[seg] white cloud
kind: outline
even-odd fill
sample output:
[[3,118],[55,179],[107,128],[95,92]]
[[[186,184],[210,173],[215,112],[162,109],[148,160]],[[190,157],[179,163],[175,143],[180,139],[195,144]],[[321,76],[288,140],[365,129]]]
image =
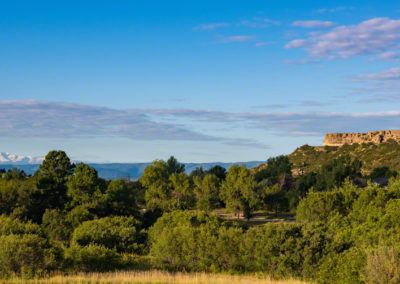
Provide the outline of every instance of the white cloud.
[[353,10],[354,8],[350,6],[338,6],[340,7],[328,8],[322,8],[315,11],[315,13],[323,14],[324,13],[333,13],[348,10]]
[[284,60],[283,62],[284,64],[293,65],[313,64],[321,62],[320,61],[320,60],[312,58],[301,58],[303,59],[293,60]]
[[[66,103],[30,101],[0,101],[0,136],[5,137],[16,137],[52,139],[56,138],[125,137],[130,139],[147,141],[156,140],[205,141],[215,141],[231,145],[250,147],[266,148],[265,144],[247,137],[219,136],[203,134],[196,130],[200,128],[208,129],[223,126],[227,132],[220,130],[217,135],[229,133],[233,129],[237,130],[244,126],[247,130],[259,131],[261,135],[272,132],[283,136],[322,136],[328,132],[368,131],[373,130],[398,128],[398,122],[400,118],[400,111],[361,113],[290,112],[259,112],[237,113],[190,109],[128,109],[124,110]],[[191,125],[190,121],[196,121],[196,127]],[[157,121],[169,121],[162,123]]]
[[221,40],[220,39],[220,43],[225,43],[242,42],[246,42],[255,40],[256,38],[255,36],[243,35],[236,35],[234,36],[230,36],[226,37]]
[[292,23],[292,26],[296,27],[311,28],[319,28],[317,29],[325,28],[329,28],[335,26],[335,23],[334,23],[330,21],[311,20],[310,20],[306,21],[296,21]]
[[361,98],[357,102],[366,103],[400,103],[400,97],[399,93],[400,87],[400,67],[395,67],[390,69],[375,73],[366,74],[349,76],[350,79],[352,79],[352,84],[354,84],[354,87],[348,88],[351,90],[350,95]]
[[208,24],[203,24],[199,25],[194,28],[196,30],[214,30],[219,28],[228,27],[231,25],[228,23],[210,23]]
[[274,44],[274,42],[259,42],[254,45],[257,47],[265,46],[269,45]]
[[397,68],[392,68],[388,70],[382,71],[382,72],[365,75],[361,75],[353,76],[353,78],[360,79],[380,80],[396,80],[400,79],[400,68],[396,67]]
[[[128,109],[122,110],[103,107],[68,103],[33,101],[0,101],[0,136],[5,137],[52,138],[85,138],[108,137],[123,137],[131,139],[148,141],[153,140],[212,141],[219,141],[226,144],[242,146],[249,146],[261,148],[266,148],[263,144],[248,138],[241,138],[223,137],[205,134],[190,128],[182,123],[171,120],[156,118],[167,115],[176,117],[187,112],[193,113],[197,111],[175,109],[171,110],[163,109]],[[204,113],[202,110],[197,112]]]
[[341,26],[335,28],[328,32],[314,33],[307,38],[303,39],[297,39],[289,42],[285,47],[288,48],[304,48],[312,57],[337,58],[346,58],[358,55],[375,54],[389,51],[398,45],[400,41],[400,20],[394,20],[387,18],[373,18],[357,25]]
[[395,60],[399,58],[400,56],[400,52],[398,51],[390,51],[382,53],[379,56],[379,58],[387,60]]

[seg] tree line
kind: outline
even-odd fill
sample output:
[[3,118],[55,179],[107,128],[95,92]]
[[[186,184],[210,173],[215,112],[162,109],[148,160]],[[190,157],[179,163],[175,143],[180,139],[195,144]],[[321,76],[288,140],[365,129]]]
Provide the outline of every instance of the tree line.
[[[131,181],[122,179],[109,181],[99,177],[95,169],[84,163],[74,165],[63,151],[53,151],[48,154],[37,172],[31,176],[17,170],[1,171],[0,188],[0,277],[31,277],[47,275],[50,271],[102,271],[127,268],[136,269],[160,268],[176,271],[204,271],[215,272],[232,271],[241,273],[260,272],[276,277],[296,277],[330,283],[334,280],[345,283],[364,283],[375,277],[390,279],[400,276],[400,263],[395,262],[398,258],[400,218],[398,212],[400,196],[400,181],[396,180],[397,173],[385,168],[377,168],[368,178],[384,177],[391,178],[389,186],[384,188],[375,184],[357,185],[362,175],[360,162],[345,155],[327,162],[316,172],[310,172],[294,177],[289,159],[284,155],[267,160],[267,166],[257,172],[235,164],[228,171],[218,165],[209,170],[197,169],[189,174],[185,174],[185,167],[172,157],[166,161],[157,160],[147,167],[139,180]],[[273,223],[252,227],[245,223],[221,218],[212,211],[222,208],[235,215],[250,218],[256,209],[278,213],[286,211],[296,212],[296,223]]]

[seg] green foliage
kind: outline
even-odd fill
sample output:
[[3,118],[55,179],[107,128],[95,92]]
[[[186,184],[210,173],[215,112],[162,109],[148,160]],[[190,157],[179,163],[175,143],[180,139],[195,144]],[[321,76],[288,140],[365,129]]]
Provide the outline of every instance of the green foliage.
[[2,178],[0,181],[0,214],[11,214],[15,216],[21,217],[25,217],[32,214],[35,209],[33,205],[32,195],[37,191],[35,183],[34,178],[22,180],[20,178],[12,179]]
[[363,174],[368,175],[376,168],[383,167],[387,167],[392,171],[400,172],[400,144],[392,140],[376,145],[371,143],[347,145],[340,147],[313,147],[305,145],[297,149],[291,154],[288,156],[290,161],[293,165],[293,169],[297,171],[312,172],[317,172],[326,162],[341,156],[350,156],[354,159],[360,160],[362,164],[362,170]]
[[229,170],[225,180],[222,182],[221,189],[221,199],[225,202],[227,210],[236,214],[243,212],[246,217],[250,217],[251,212],[253,208],[255,208],[259,200],[257,195],[256,188],[256,184],[254,179],[249,170],[244,166],[233,165]]
[[6,235],[0,236],[0,275],[4,277],[11,276],[33,277],[33,276],[42,274],[45,272],[46,268],[45,252],[46,240],[36,235],[29,234],[17,235],[9,234],[11,235]]
[[398,248],[392,247],[378,247],[368,253],[367,258],[366,264],[365,268],[363,272],[363,278],[366,283],[400,283],[400,252]]
[[271,211],[275,212],[275,216],[277,217],[279,212],[288,211],[289,207],[289,201],[287,197],[287,192],[284,190],[280,188],[278,184],[274,185],[266,188],[263,193],[262,196],[265,208],[270,211]]
[[167,160],[166,165],[167,167],[167,171],[169,175],[176,174],[184,173],[185,169],[185,168],[184,164],[180,164],[174,156],[172,156]]
[[9,277],[14,276],[30,278],[31,277],[41,275],[51,270],[59,267],[62,262],[61,252],[58,246],[50,246],[41,229],[38,225],[31,222],[25,223],[18,219],[1,215],[0,218],[0,277]]
[[224,180],[226,177],[227,172],[226,169],[218,165],[217,165],[212,168],[206,171],[206,175],[207,174],[215,175],[219,180]]
[[112,215],[113,216],[139,216],[138,208],[136,202],[136,192],[135,183],[130,182],[123,179],[118,179],[110,182],[102,198],[101,205],[101,214],[99,211],[99,215],[103,217]]
[[362,278],[363,271],[366,264],[366,259],[365,250],[358,248],[352,248],[339,254],[329,254],[323,258],[324,260],[321,265],[319,271],[317,271],[317,279],[319,283],[335,284],[338,283],[344,284],[349,283],[363,283]]
[[4,215],[0,215],[0,236],[3,235],[9,235],[14,234],[12,235],[33,234],[42,235],[42,231],[39,225],[35,224],[30,221],[26,222],[24,222],[16,218]]
[[73,174],[74,165],[72,165],[66,153],[62,151],[51,151],[46,156],[44,160],[36,174],[37,178],[37,188],[39,189],[33,196],[35,203],[35,220],[40,221],[42,215],[46,209],[62,209],[67,201],[67,191],[66,182],[69,176]]
[[155,210],[168,211],[170,207],[171,190],[169,184],[169,174],[167,165],[164,161],[160,160],[155,160],[153,164],[146,167],[143,174],[140,179],[141,184],[146,188],[145,196],[145,200],[147,209],[151,210]]
[[[172,156],[168,161],[156,160],[147,168],[139,181],[116,180],[104,181],[91,166],[80,164],[75,169],[63,151],[51,151],[35,176],[29,177],[18,171],[0,172],[0,277],[33,277],[43,275],[55,270],[104,271],[129,267],[146,267],[185,271],[200,271],[268,274],[276,278],[296,277],[320,283],[398,283],[400,267],[400,181],[391,167],[387,165],[367,173],[370,178],[391,177],[389,185],[383,188],[372,182],[360,189],[354,182],[361,177],[362,166],[370,168],[367,156],[357,160],[358,151],[385,151],[384,157],[397,151],[397,144],[388,141],[383,147],[371,144],[319,148],[303,146],[288,158],[282,156],[270,159],[267,167],[259,174],[238,165],[232,166],[227,173],[221,166],[205,171],[201,169],[189,176],[184,173],[184,167]],[[253,226],[253,222],[248,222],[250,228],[241,220],[226,221],[209,211],[226,205],[226,210],[249,218],[253,210],[264,209],[281,212],[293,209],[298,200],[296,223],[271,223]],[[315,163],[302,156],[300,176],[291,177],[291,165],[294,155],[299,159],[300,155],[313,157]],[[203,211],[192,210],[195,206]],[[294,162],[297,171],[299,165]]]
[[195,203],[195,198],[192,185],[191,185],[189,177],[183,173],[175,173],[170,176],[169,180],[171,189],[172,189],[171,193],[172,197],[171,204],[172,208],[178,210],[182,210],[189,209],[193,207]]
[[267,161],[267,166],[263,169],[260,171],[256,173],[255,178],[258,182],[264,179],[270,179],[274,181],[277,181],[280,177],[285,176],[290,177],[292,173],[291,171],[292,167],[291,163],[288,157],[286,156],[281,155],[281,156],[270,158]]
[[358,192],[354,190],[342,191],[344,190],[335,190],[337,191],[321,192],[313,192],[308,195],[307,198],[301,200],[299,204],[297,209],[296,220],[301,223],[316,222],[326,222],[330,216],[334,216],[335,214],[346,215],[350,210],[355,198],[358,194]]
[[110,249],[114,249],[118,252],[139,252],[140,248],[139,244],[142,240],[143,237],[140,232],[140,224],[132,217],[107,217],[96,220],[88,221],[84,222],[73,231],[72,238],[72,242],[84,247],[90,244],[95,244]]
[[107,248],[101,245],[91,243],[83,247],[73,243],[70,247],[65,250],[65,259],[67,264],[75,271],[82,271],[86,272],[99,271],[108,271],[113,270],[122,266],[122,256],[117,253],[114,249]]
[[379,167],[372,170],[371,174],[369,176],[370,179],[385,178],[397,177],[398,173],[396,171],[390,170],[390,168],[386,166],[382,166],[384,167]]
[[88,204],[92,202],[94,198],[98,198],[104,190],[104,183],[98,176],[97,171],[93,168],[85,164],[79,164],[75,169],[75,174],[69,176],[67,184],[68,191],[67,192],[68,196],[71,200],[72,205]]
[[149,229],[149,240],[151,245],[150,254],[154,264],[158,267],[176,270],[201,271],[216,271],[227,270],[233,267],[238,260],[239,256],[239,251],[238,249],[242,232],[240,228],[229,227],[228,224],[215,215],[206,213],[199,211],[177,211],[165,214]]
[[347,178],[353,178],[361,176],[361,169],[362,165],[361,161],[356,159],[352,160],[350,156],[342,156],[335,159],[329,161],[323,164],[321,169],[318,172],[316,178],[316,183],[315,187],[319,190],[328,190],[332,189],[336,187],[340,187]]
[[209,211],[218,207],[220,203],[219,196],[219,185],[220,181],[216,175],[210,174],[206,174],[203,178],[199,177],[196,177],[193,179],[195,187],[194,191],[196,196],[197,203],[196,204],[197,209]]
[[301,227],[291,224],[267,224],[262,226],[249,229],[243,236],[243,246],[241,250],[241,262],[244,267],[244,270],[253,272],[262,271],[270,275],[277,277],[297,276],[301,270],[302,259],[301,254],[301,250],[297,247],[298,243],[301,238]]

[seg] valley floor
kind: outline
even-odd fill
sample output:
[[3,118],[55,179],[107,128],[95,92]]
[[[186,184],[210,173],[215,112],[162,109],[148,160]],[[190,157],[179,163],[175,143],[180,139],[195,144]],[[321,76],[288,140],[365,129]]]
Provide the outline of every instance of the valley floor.
[[273,280],[267,277],[247,276],[235,276],[219,274],[193,273],[171,273],[159,271],[129,271],[125,272],[103,273],[97,273],[79,274],[67,276],[54,276],[49,278],[32,280],[14,280],[0,281],[0,283],[13,283],[50,284],[89,284],[93,283],[100,284],[123,283],[156,283],[199,284],[205,283],[228,284],[243,284],[247,283],[262,284],[304,284],[306,283],[298,280]]

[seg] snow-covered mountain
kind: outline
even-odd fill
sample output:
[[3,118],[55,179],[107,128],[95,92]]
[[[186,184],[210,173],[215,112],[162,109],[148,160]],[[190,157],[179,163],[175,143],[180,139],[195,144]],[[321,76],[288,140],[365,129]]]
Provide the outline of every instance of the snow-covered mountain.
[[28,164],[41,164],[44,158],[40,157],[24,156],[11,154],[7,152],[1,152],[0,155],[0,164],[17,164],[21,165]]

